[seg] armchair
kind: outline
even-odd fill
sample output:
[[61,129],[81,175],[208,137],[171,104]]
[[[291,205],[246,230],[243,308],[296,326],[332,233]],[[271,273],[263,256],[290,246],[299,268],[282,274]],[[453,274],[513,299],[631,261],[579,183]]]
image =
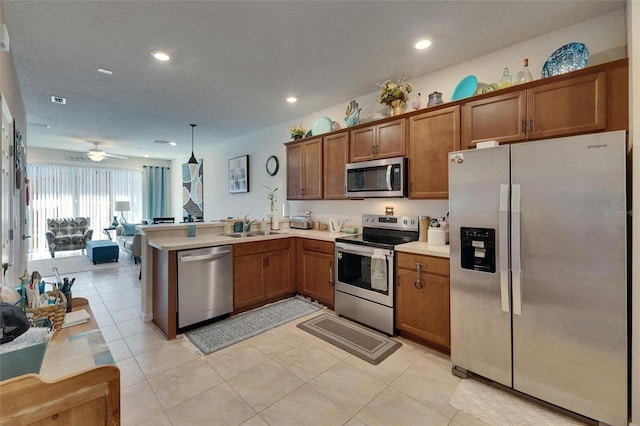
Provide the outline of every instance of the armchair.
[[55,251],[61,251],[86,249],[86,241],[92,240],[93,231],[90,227],[90,218],[86,217],[74,217],[70,218],[53,218],[47,219],[47,225],[46,238],[52,259],[55,257]]

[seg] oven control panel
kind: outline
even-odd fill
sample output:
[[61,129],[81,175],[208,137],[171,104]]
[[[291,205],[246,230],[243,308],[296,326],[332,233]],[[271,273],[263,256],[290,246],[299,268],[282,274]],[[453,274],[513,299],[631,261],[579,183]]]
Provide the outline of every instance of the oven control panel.
[[401,216],[379,215],[374,215],[366,214],[362,216],[362,221],[363,227],[392,229],[409,230],[413,230],[417,231],[419,226],[419,221],[418,216]]

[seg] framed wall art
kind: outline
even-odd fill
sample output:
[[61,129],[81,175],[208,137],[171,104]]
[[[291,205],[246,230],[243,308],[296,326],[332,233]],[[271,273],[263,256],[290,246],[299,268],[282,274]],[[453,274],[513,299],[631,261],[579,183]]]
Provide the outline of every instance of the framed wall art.
[[249,156],[247,155],[229,159],[229,193],[245,193],[249,192]]
[[193,220],[200,220],[204,217],[203,214],[203,160],[199,159],[197,164],[182,164],[183,205],[183,218],[186,222],[189,216],[191,216]]

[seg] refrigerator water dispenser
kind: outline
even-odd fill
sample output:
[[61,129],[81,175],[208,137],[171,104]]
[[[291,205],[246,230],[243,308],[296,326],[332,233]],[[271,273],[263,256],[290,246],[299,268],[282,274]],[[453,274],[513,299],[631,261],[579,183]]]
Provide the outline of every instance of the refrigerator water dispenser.
[[461,233],[460,237],[461,243],[461,267],[465,269],[495,273],[496,270],[495,263],[496,258],[495,229],[485,228],[475,228],[461,227]]

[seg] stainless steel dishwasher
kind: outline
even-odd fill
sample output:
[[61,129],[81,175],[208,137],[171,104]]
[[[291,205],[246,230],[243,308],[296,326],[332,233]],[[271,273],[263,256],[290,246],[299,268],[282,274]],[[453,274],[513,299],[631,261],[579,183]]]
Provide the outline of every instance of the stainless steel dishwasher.
[[177,320],[179,329],[195,324],[229,313],[233,310],[233,274],[232,249],[230,245],[226,245],[178,252],[178,287],[177,292],[178,304]]

